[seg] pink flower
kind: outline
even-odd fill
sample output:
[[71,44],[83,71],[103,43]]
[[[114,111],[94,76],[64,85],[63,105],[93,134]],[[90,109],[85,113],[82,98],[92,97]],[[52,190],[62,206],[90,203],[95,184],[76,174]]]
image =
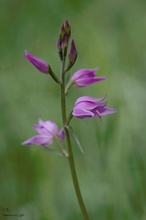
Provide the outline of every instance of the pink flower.
[[101,103],[101,101],[105,99],[106,96],[105,96],[101,98],[95,98],[87,96],[83,96],[83,97],[78,98],[75,103],[73,110],[72,115],[81,119],[86,118],[98,116],[101,120],[103,115],[115,113],[116,111],[115,109],[109,108],[106,107],[107,103],[108,102],[105,102]]
[[49,73],[49,64],[45,61],[30,54],[26,51],[25,52],[25,56],[37,69],[41,72],[46,74]]
[[45,122],[40,119],[38,125],[34,125],[34,129],[40,134],[38,135],[33,137],[23,142],[22,145],[37,145],[48,146],[52,144],[55,137],[59,138],[59,140],[63,140],[65,136],[64,129],[59,130],[58,126],[52,121],[45,121]]
[[94,83],[104,80],[106,80],[106,78],[104,77],[95,77],[95,72],[99,69],[97,68],[93,69],[81,69],[75,72],[71,78],[71,80],[72,84],[76,85],[78,87],[82,87],[87,86]]

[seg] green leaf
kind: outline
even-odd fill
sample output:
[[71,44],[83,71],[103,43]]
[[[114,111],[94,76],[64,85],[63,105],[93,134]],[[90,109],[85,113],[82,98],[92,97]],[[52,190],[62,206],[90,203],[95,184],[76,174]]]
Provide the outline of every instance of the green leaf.
[[40,148],[54,155],[59,156],[64,156],[62,153],[55,151],[49,148],[44,146],[45,147],[41,146],[37,146]]
[[77,145],[79,149],[83,154],[84,152],[83,148],[80,143],[80,142],[73,129],[70,125],[68,126],[66,126],[71,136]]

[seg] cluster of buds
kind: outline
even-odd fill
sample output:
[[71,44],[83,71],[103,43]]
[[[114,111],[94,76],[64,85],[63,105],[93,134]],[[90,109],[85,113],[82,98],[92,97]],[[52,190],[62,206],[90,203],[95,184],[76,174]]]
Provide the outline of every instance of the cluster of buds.
[[61,60],[65,59],[65,58],[67,54],[67,50],[69,41],[71,34],[71,26],[69,24],[68,20],[67,20],[62,24],[59,37],[57,42],[57,46],[59,54]]
[[[57,47],[60,59],[61,59],[61,61],[66,59],[68,47],[69,46],[69,42],[71,35],[71,27],[67,19],[62,25],[60,30],[60,34],[58,39],[57,42]],[[77,52],[74,40],[72,38],[71,43],[70,50],[68,56],[68,61],[69,61],[68,65],[66,69],[66,72],[73,66],[76,60],[77,56]]]
[[[111,114],[116,112],[116,110],[111,108],[107,108],[107,102],[102,102],[106,96],[99,98],[95,98],[88,96],[84,96],[77,99],[73,108],[70,115],[71,115],[70,119],[63,125],[63,129],[59,130],[57,125],[52,121],[48,121],[44,122],[41,120],[39,120],[39,125],[35,125],[34,128],[39,134],[38,136],[35,136],[23,142],[23,145],[33,145],[31,144],[40,145],[46,147],[50,146],[55,139],[59,143],[63,140],[65,136],[64,131],[66,123],[69,126],[70,121],[73,116],[80,119],[93,117],[97,117],[101,120],[103,115]],[[71,86],[82,87],[88,86],[94,83],[97,83],[101,81],[106,80],[106,77],[96,77],[95,73],[99,68],[89,69],[81,69],[76,71],[71,77],[69,81],[65,85],[65,79],[64,82],[60,81],[58,77],[52,70],[49,64],[45,61],[32,55],[25,51],[25,56],[39,71],[43,73],[48,74],[63,88],[63,95],[66,96]],[[57,44],[59,56],[62,62],[65,66],[65,60],[67,55],[70,37],[71,37],[71,26],[67,20],[62,24]],[[62,73],[65,77],[65,73],[71,69],[75,62],[77,57],[77,52],[74,40],[72,40],[70,45],[70,49],[68,55],[68,65],[62,70],[61,75]],[[61,150],[63,155],[67,156],[68,154],[63,147],[59,144]],[[62,87],[63,84],[66,87]],[[62,79],[62,77],[59,78]]]

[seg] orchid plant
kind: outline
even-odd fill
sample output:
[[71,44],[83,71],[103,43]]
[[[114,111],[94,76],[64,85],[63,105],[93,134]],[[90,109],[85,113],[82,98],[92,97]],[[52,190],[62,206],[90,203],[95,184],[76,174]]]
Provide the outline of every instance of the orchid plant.
[[[39,119],[39,125],[34,125],[34,129],[40,134],[30,138],[22,143],[22,145],[37,145],[46,150],[54,154],[61,155],[68,159],[72,176],[73,183],[79,204],[84,220],[89,220],[89,216],[84,203],[81,193],[76,172],[74,158],[73,154],[71,141],[71,137],[73,137],[79,149],[83,152],[81,145],[71,125],[71,121],[74,116],[80,119],[95,117],[97,117],[101,120],[103,115],[111,114],[116,112],[116,110],[112,108],[107,108],[107,102],[102,102],[106,97],[105,95],[101,98],[96,98],[88,96],[84,96],[77,99],[72,110],[70,114],[67,115],[66,104],[66,97],[68,93],[72,86],[80,87],[84,87],[107,79],[104,77],[96,77],[95,73],[99,68],[89,69],[82,69],[78,70],[71,76],[69,81],[66,84],[66,74],[73,66],[77,58],[77,52],[74,40],[72,40],[70,44],[71,32],[71,27],[68,21],[69,20],[65,20],[61,27],[59,37],[57,41],[57,48],[61,63],[60,77],[54,73],[50,65],[45,61],[32,55],[25,51],[25,57],[41,72],[45,74],[49,74],[58,85],[60,88],[61,105],[62,117],[62,129],[59,129],[56,123],[51,120],[45,121]],[[55,151],[49,146],[56,142],[58,147],[58,152]],[[63,142],[64,138],[66,141],[66,146],[68,147],[63,146]],[[69,53],[68,51],[69,45],[70,46]]]

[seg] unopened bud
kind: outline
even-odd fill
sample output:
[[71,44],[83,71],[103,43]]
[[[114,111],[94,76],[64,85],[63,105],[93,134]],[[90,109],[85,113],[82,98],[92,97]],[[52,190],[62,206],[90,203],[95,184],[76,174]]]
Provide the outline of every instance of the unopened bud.
[[69,21],[67,20],[65,20],[61,27],[60,32],[59,38],[57,44],[58,52],[59,50],[59,55],[61,60],[65,58],[67,54],[67,50],[69,41],[71,34],[71,26],[69,25]]
[[71,45],[70,51],[68,57],[69,61],[72,63],[74,63],[77,57],[77,52],[74,40],[72,40]]
[[60,30],[60,40],[62,41],[64,37],[65,31],[64,23],[63,23]]
[[68,38],[70,38],[71,32],[71,26],[69,25],[69,21],[67,20],[66,19],[64,23],[66,24],[64,26],[65,32],[68,36]]
[[49,64],[45,61],[30,54],[26,51],[25,52],[25,56],[38,70],[43,73],[48,74],[49,72]]
[[74,41],[75,40],[72,40],[69,54],[68,55],[69,62],[67,67],[65,71],[66,72],[71,69],[71,68],[74,64],[77,58],[77,52],[76,47]]
[[62,53],[62,44],[60,38],[58,38],[57,45],[59,56],[62,61],[63,56]]

